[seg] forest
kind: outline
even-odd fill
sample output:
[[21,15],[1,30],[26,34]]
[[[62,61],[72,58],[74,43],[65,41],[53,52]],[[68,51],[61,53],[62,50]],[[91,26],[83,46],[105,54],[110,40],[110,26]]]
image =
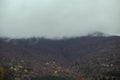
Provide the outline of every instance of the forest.
[[78,37],[72,38],[56,39],[36,38],[22,39],[18,39],[0,38],[0,80],[120,80],[120,37],[118,36],[104,36],[100,35],[95,36],[89,35],[87,36]]

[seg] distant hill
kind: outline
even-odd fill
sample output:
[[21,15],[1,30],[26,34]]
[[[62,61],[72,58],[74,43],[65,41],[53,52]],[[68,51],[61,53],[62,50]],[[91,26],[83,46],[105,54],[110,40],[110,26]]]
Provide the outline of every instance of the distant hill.
[[[30,67],[32,70],[34,72],[30,74],[39,75],[44,75],[57,74],[62,75],[63,71],[64,72],[66,75],[70,75],[78,73],[83,74],[88,76],[92,76],[97,73],[102,73],[105,71],[118,70],[119,72],[120,68],[120,37],[118,36],[102,36],[104,35],[100,33],[98,34],[94,34],[92,37],[92,35],[80,37],[64,39],[59,40],[55,40],[40,38],[20,39],[16,39],[0,38],[0,57],[1,61],[0,62],[2,65],[6,65],[20,63],[23,65],[22,61],[23,63],[24,61],[24,65]],[[67,74],[65,73],[69,73],[70,74]]]

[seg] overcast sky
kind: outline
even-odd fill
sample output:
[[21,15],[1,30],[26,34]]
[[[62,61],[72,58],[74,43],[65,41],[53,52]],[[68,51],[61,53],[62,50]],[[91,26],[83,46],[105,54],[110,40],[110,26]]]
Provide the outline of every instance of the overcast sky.
[[69,37],[74,36],[79,36],[84,35],[89,33],[98,31],[111,34],[116,34],[120,35],[120,0],[0,0],[0,36],[15,38],[30,37],[41,37],[56,38],[65,36]]

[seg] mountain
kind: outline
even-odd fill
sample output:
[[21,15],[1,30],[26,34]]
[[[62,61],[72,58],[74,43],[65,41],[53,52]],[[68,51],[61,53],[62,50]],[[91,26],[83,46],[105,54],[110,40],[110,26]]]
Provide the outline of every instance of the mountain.
[[118,36],[104,36],[103,34],[99,33],[96,34],[74,38],[62,39],[58,40],[54,39],[55,40],[50,39],[40,38],[20,39],[16,39],[0,38],[0,59],[1,59],[0,63],[4,66],[8,66],[11,68],[14,66],[20,66],[24,67],[29,70],[30,75],[35,76],[55,75],[66,76],[82,76],[88,78],[92,77],[97,74],[104,74],[105,72],[116,71],[120,72],[120,37]]

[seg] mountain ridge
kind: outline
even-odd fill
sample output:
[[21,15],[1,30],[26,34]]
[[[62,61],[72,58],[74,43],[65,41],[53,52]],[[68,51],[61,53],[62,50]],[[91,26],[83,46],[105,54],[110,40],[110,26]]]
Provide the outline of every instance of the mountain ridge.
[[[107,68],[102,68],[106,65],[112,65],[116,67],[109,67],[111,68],[106,70],[112,70],[116,69],[117,70],[120,68],[119,63],[115,63],[118,62],[119,62],[120,58],[119,59],[120,55],[120,37],[118,36],[93,36],[84,36],[82,37],[73,38],[58,40],[53,40],[40,38],[22,39],[13,39],[9,40],[2,38],[0,38],[0,53],[1,63],[5,65],[9,65],[10,63],[14,64],[17,62],[24,61],[25,63],[29,63],[29,67],[32,68],[33,72],[37,74],[33,74],[35,75],[47,75],[54,74],[54,73],[57,69],[58,73],[60,68],[60,72],[59,75],[63,75],[63,71],[66,76],[68,72],[70,76],[72,73],[73,75],[73,71],[75,71],[74,74],[82,74],[86,75],[85,69],[85,68],[87,65],[90,70],[93,70],[93,72],[90,71],[88,72],[92,74],[86,74],[91,76],[95,74],[99,67],[99,73],[101,73],[102,69],[106,69]],[[107,58],[110,61],[106,61]],[[94,69],[96,66],[96,70]],[[105,65],[103,66],[100,65]]]

